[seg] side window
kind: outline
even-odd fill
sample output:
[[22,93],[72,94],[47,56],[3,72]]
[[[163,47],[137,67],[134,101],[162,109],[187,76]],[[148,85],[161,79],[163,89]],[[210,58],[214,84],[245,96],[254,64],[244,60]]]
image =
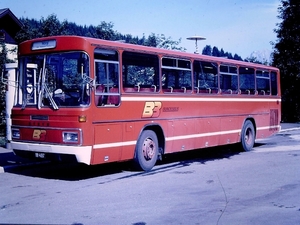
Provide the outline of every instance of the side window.
[[120,103],[119,74],[118,54],[116,51],[103,49],[95,49],[95,104],[98,106],[118,106]]
[[270,76],[268,71],[258,70],[256,72],[256,90],[258,95],[270,95]]
[[240,93],[243,94],[250,95],[254,95],[255,93],[255,72],[253,68],[244,67],[240,67],[239,70],[239,75],[240,89]]
[[159,91],[159,63],[158,56],[149,54],[138,53],[130,52],[125,51],[122,55],[122,60],[123,64],[122,68],[123,72],[123,88],[125,92],[144,92],[155,93]]
[[162,81],[163,91],[166,93],[191,93],[192,91],[192,83],[191,66],[191,62],[188,60],[183,59],[167,58],[162,58]]
[[277,79],[277,73],[272,71],[271,74],[271,95],[277,95],[278,93],[278,91],[277,86],[278,88]]
[[223,94],[238,94],[238,80],[237,67],[229,65],[220,65],[220,88]]
[[198,93],[208,93],[206,94],[218,93],[218,66],[217,64],[212,62],[194,61],[193,67],[194,69],[194,82],[195,92]]

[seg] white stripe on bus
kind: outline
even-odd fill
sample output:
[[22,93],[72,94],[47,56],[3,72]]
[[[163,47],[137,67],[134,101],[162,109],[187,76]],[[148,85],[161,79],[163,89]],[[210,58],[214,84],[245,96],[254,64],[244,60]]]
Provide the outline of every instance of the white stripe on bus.
[[95,149],[101,149],[106,148],[117,147],[126,146],[135,145],[137,141],[127,141],[125,142],[117,142],[109,143],[101,144],[97,144],[92,147]]
[[122,96],[122,101],[172,101],[172,102],[176,101],[195,102],[278,102],[276,101],[281,102],[281,99],[261,98],[229,98],[211,97],[204,98],[184,97],[164,97],[154,96],[148,97],[150,96],[144,97],[138,97]]
[[263,130],[274,129],[278,129],[280,132],[281,126],[279,125],[275,125],[273,126],[268,126],[262,127],[258,127],[257,130]]
[[[197,134],[185,135],[176,136],[170,137],[166,137],[166,141],[183,140],[195,138],[206,137],[220,135],[230,134],[234,134],[235,133],[240,134],[241,130],[242,129],[237,129],[235,130],[225,131],[213,132]],[[117,147],[126,146],[135,145],[137,141],[135,140],[136,141],[117,142],[101,144],[97,144],[92,147],[95,149],[99,149]],[[279,126],[267,126],[265,127],[260,127],[256,129],[259,130],[274,129],[274,128],[278,129],[281,127]]]
[[168,137],[167,136],[166,141],[181,140],[195,138],[205,137],[212,136],[228,134],[238,133],[242,131],[239,128],[238,130],[224,131],[215,132],[205,133],[198,134],[186,135],[178,136]]

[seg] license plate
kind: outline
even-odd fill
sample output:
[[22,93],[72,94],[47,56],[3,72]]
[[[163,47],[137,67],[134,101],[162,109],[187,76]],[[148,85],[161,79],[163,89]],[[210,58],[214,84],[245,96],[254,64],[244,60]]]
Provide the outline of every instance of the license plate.
[[37,158],[41,158],[44,159],[45,157],[45,153],[35,153],[35,157]]

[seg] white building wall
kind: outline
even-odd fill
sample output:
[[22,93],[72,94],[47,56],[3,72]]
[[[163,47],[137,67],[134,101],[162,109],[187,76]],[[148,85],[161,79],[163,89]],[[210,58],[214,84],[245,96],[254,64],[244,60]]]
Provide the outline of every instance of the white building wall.
[[6,133],[8,142],[6,148],[9,149],[10,149],[11,134],[11,110],[15,102],[16,81],[16,72],[18,64],[16,63],[7,63],[9,64],[5,64],[5,72],[7,79],[6,101],[6,127],[7,125]]
[[[8,51],[7,54],[7,58],[14,61],[15,62],[17,62],[17,55],[18,57],[17,52],[17,45],[10,44],[6,44],[6,47]],[[16,50],[12,52],[10,50]]]

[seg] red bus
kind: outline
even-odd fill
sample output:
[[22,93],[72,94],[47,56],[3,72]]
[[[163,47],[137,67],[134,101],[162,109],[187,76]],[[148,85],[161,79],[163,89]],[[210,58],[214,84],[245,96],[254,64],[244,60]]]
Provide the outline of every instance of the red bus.
[[12,115],[12,137],[11,146],[16,155],[57,160],[73,160],[90,165],[112,162],[132,160],[142,170],[149,171],[164,154],[229,144],[240,143],[245,152],[251,150],[257,138],[265,138],[280,131],[281,108],[280,75],[277,68],[240,61],[129,44],[90,38],[73,36],[54,36],[27,41],[19,44],[19,71]]

